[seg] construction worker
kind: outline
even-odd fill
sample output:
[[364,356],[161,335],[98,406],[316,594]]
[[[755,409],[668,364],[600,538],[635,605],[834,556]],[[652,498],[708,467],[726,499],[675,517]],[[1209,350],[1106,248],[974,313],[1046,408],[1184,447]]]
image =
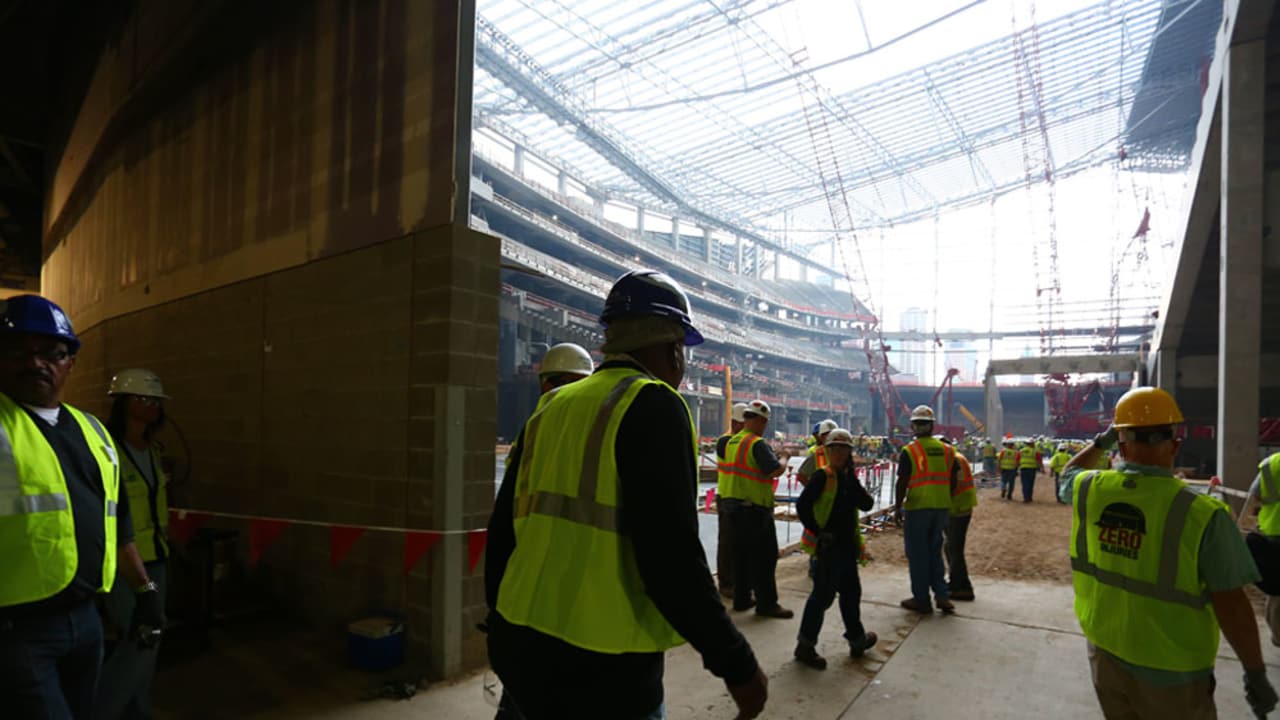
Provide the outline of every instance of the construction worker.
[[819,670],[826,668],[827,662],[815,649],[826,611],[838,595],[840,613],[846,629],[845,635],[852,657],[859,658],[877,643],[876,633],[865,631],[860,618],[861,585],[858,570],[864,544],[859,519],[859,511],[870,511],[875,501],[859,481],[853,459],[854,439],[846,429],[834,428],[825,434],[826,466],[815,471],[797,501],[796,511],[805,529],[801,547],[814,558],[813,589],[805,604],[794,655],[801,663]]
[[956,460],[960,473],[958,481],[951,493],[950,505],[944,540],[944,553],[948,568],[948,579],[947,583],[950,600],[973,601],[975,597],[965,558],[965,546],[973,509],[978,505],[977,489],[971,466],[966,458],[957,453]]
[[937,607],[945,613],[954,612],[945,578],[942,555],[943,538],[951,503],[951,495],[958,483],[959,469],[953,448],[932,437],[935,417],[934,411],[926,404],[913,409],[910,420],[915,439],[904,447],[899,457],[894,515],[903,522],[905,553],[908,561],[912,596],[900,602],[903,608],[922,614],[932,613],[929,593],[932,588]]
[[757,399],[751,401],[744,413],[744,427],[726,443],[727,481],[723,499],[732,529],[734,552],[733,564],[735,576],[734,611],[744,611],[754,607],[758,616],[784,618],[794,617],[793,611],[779,606],[775,578],[778,549],[774,514],[774,481],[785,469],[763,437],[772,411],[765,401]]
[[[1275,708],[1277,696],[1266,676],[1254,613],[1243,587],[1261,578],[1224,502],[1193,492],[1171,474],[1181,442],[1175,434],[1184,417],[1173,397],[1159,388],[1141,387],[1128,391],[1116,404],[1113,425],[1067,463],[1060,493],[1074,505],[1071,551],[1076,614],[1089,644],[1089,655],[1096,694],[1106,717],[1176,718],[1214,718],[1214,668],[1221,630],[1244,666],[1245,697],[1258,718]],[[1122,461],[1115,470],[1094,470],[1098,457],[1118,443]]]
[[[1270,586],[1277,582],[1273,568],[1277,565],[1277,554],[1280,550],[1280,453],[1273,453],[1258,464],[1259,471],[1250,487],[1247,500],[1239,515],[1240,524],[1257,508],[1257,530],[1265,540],[1261,543],[1253,534],[1246,539],[1252,552],[1255,562],[1264,578],[1263,585]],[[1280,646],[1280,596],[1266,592],[1265,617],[1273,645]]]
[[796,472],[796,478],[802,487],[806,485],[809,477],[818,469],[824,468],[828,465],[825,449],[825,445],[828,434],[838,426],[833,419],[826,419],[815,425],[813,437],[816,442],[808,451],[805,459]]
[[733,553],[733,543],[732,528],[726,516],[725,505],[721,500],[725,489],[734,481],[726,473],[728,466],[725,453],[729,439],[743,428],[748,403],[736,403],[731,406],[730,431],[718,438],[716,445],[717,465],[717,493],[718,537],[716,558],[717,562],[717,580],[721,596],[732,599],[734,590]]
[[757,717],[766,701],[767,683],[749,646],[727,616],[705,560],[691,495],[697,484],[696,440],[689,408],[677,391],[685,372],[685,347],[703,342],[692,322],[688,297],[672,278],[651,270],[636,270],[619,277],[607,297],[600,319],[605,328],[604,361],[592,376],[554,390],[527,422],[513,451],[490,518],[486,571],[489,659],[519,711],[528,719],[576,717],[662,718],[664,652],[687,639],[702,656],[705,667],[725,681],[742,717]]
[[1010,439],[1005,439],[999,455],[999,462],[1001,481],[1001,498],[1011,500],[1017,475],[1018,461],[1018,453],[1014,446],[1014,441]]
[[[168,524],[168,482],[163,470],[155,435],[165,424],[164,400],[168,398],[159,377],[150,370],[133,368],[120,371],[112,378],[108,393],[113,399],[107,429],[120,452],[121,484],[128,498],[134,530],[135,544],[149,577],[156,583],[162,602],[167,592]],[[123,717],[152,717],[150,690],[155,671],[158,647],[141,647],[135,642],[118,641],[104,658],[94,716],[111,720]],[[108,625],[116,627],[116,638],[127,638],[136,606],[134,594],[123,577],[118,579],[103,603],[103,616]]]
[[1053,478],[1055,486],[1055,498],[1058,502],[1062,502],[1060,495],[1061,474],[1071,456],[1065,443],[1060,443],[1050,461],[1050,468]]
[[588,352],[580,346],[572,343],[560,343],[550,348],[544,355],[540,363],[539,374],[542,394],[561,386],[591,375],[594,370],[594,364]]
[[989,438],[985,438],[982,444],[982,460],[984,475],[989,478],[997,476],[997,451],[995,446]]
[[0,684],[6,718],[86,718],[92,716],[103,648],[103,629],[93,598],[110,591],[117,581],[117,567],[136,599],[130,642],[155,643],[164,624],[163,602],[136,548],[127,495],[120,492],[118,452],[100,420],[60,401],[81,344],[61,307],[37,295],[19,295],[0,303],[0,438],[6,450],[0,457],[0,484],[6,500],[0,511]]
[[1034,484],[1037,474],[1041,468],[1041,455],[1036,449],[1033,442],[1027,441],[1018,452],[1018,466],[1021,477],[1021,486],[1024,504],[1032,502]]

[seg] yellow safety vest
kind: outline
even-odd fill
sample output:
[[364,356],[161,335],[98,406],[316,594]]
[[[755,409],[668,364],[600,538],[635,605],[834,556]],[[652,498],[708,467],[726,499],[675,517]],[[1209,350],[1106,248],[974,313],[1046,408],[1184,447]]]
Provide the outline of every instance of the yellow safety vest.
[[1280,477],[1280,453],[1275,453],[1261,462],[1258,466],[1261,478],[1259,491],[1262,504],[1258,517],[1258,530],[1266,536],[1280,536],[1280,487],[1276,484]]
[[1010,448],[1005,448],[1000,451],[999,458],[1000,468],[1007,470],[1017,468],[1017,451]]
[[1036,449],[1029,447],[1024,447],[1019,451],[1018,458],[1018,467],[1023,469],[1032,468],[1039,469],[1040,465],[1036,457]]
[[1064,451],[1062,452],[1058,452],[1053,455],[1050,462],[1051,471],[1060,473],[1072,456]]
[[[825,528],[833,508],[838,486],[838,476],[834,473],[824,471],[825,478],[823,490],[814,506],[815,519],[820,527]],[[806,528],[802,534],[801,543],[803,551],[811,555],[817,554],[817,537]],[[862,533],[859,519],[855,519],[860,549],[865,546],[865,540]]]
[[[66,479],[56,454],[30,416],[7,396],[0,394],[0,559],[0,608],[49,598],[67,587],[75,575],[79,563],[73,512]],[[104,546],[101,593],[110,592],[115,577],[117,534],[116,530],[119,472],[115,448],[103,425],[94,417],[64,404],[64,408],[77,423],[99,467],[104,489]]]
[[950,476],[956,454],[951,446],[931,437],[919,437],[906,446],[913,465],[904,506],[906,510],[923,509],[949,509],[951,504]]
[[995,447],[992,445],[983,445],[983,454],[984,458],[994,458],[997,453]]
[[1074,504],[1071,555],[1076,615],[1089,641],[1125,661],[1143,667],[1176,672],[1201,671],[1213,667],[1219,641],[1219,628],[1207,591],[1198,574],[1200,542],[1214,512],[1227,510],[1224,503],[1204,495],[1197,495],[1175,478],[1147,476],[1117,471],[1090,471],[1077,476],[1073,489]]
[[128,498],[134,530],[134,542],[143,562],[152,562],[161,558],[160,553],[168,557],[167,530],[168,521],[167,480],[162,469],[159,454],[154,446],[149,449],[148,454],[157,483],[154,507],[151,500],[150,488],[144,475],[135,463],[127,448],[125,453],[128,457],[121,466],[121,480]]
[[950,511],[952,515],[961,515],[971,511],[977,506],[978,502],[977,492],[971,467],[966,458],[957,453],[956,460],[960,467],[960,476],[956,487],[951,494],[951,500]]
[[[536,630],[587,650],[603,653],[661,652],[684,642],[646,594],[629,536],[619,531],[625,523],[615,451],[618,429],[629,406],[644,387],[658,386],[680,397],[668,385],[632,367],[601,369],[585,379],[561,387],[526,423],[514,495],[514,527],[516,542],[500,584],[497,608],[508,622]],[[691,434],[690,441],[696,456],[697,438]]]
[[728,486],[722,496],[745,501],[759,507],[772,508],[774,504],[774,480],[762,471],[754,457],[754,446],[763,439],[748,430],[744,429],[732,436],[727,444],[725,454],[727,462],[719,477],[720,484]]
[[825,447],[820,446],[816,446],[808,449],[808,454],[815,458],[815,470],[822,469],[826,469],[828,466],[827,459],[825,453]]

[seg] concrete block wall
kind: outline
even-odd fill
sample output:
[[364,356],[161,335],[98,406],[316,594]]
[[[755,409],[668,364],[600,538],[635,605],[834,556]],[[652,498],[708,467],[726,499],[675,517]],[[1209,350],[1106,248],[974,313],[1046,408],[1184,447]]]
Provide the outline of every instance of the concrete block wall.
[[[461,530],[483,527],[492,504],[497,375],[499,252],[497,240],[469,231],[456,196],[456,147],[470,132],[457,113],[460,33],[472,32],[461,3],[394,0],[348,3],[331,0],[264,9],[248,3],[175,4],[144,0],[95,68],[92,85],[49,185],[43,292],[66,308],[85,340],[66,399],[104,414],[109,376],[123,367],[144,366],[160,373],[173,397],[168,409],[190,441],[193,473],[177,496],[190,508],[341,524]],[[330,568],[327,530],[293,525],[265,554],[255,578],[285,608],[337,632],[343,622],[375,608],[405,612],[417,654],[440,677],[484,662],[483,638],[471,629],[484,613],[481,574],[468,575],[466,539],[451,535],[406,577],[402,572],[402,535],[366,533],[338,568]],[[186,80],[162,94],[146,93],[172,75]],[[165,36],[172,48],[139,60]],[[217,34],[218,27],[243,27],[244,36]]]

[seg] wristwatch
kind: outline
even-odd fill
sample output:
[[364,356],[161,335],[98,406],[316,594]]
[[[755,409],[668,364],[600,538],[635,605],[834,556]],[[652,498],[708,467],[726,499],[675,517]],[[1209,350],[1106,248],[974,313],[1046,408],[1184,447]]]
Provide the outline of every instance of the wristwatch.
[[158,592],[158,586],[153,580],[149,580],[134,591],[138,594],[149,592]]

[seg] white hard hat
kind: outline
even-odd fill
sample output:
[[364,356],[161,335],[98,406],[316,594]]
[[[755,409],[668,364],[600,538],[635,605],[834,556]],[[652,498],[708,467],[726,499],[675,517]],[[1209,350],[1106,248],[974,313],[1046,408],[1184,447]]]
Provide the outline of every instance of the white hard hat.
[[539,377],[545,377],[549,375],[568,374],[583,376],[590,376],[594,370],[593,362],[588,352],[580,346],[572,343],[561,343],[550,348],[543,356],[539,372]]
[[1067,451],[1068,447],[1066,443],[1062,443],[1057,446],[1057,450],[1060,451]]
[[749,402],[744,412],[751,413],[764,417],[766,420],[770,418],[771,410],[770,406],[763,400],[756,399]]
[[854,447],[854,442],[852,434],[847,430],[837,427],[830,430],[825,441],[825,446],[829,447],[836,444],[845,445],[849,447]]
[[162,383],[157,374],[147,369],[132,368],[120,371],[112,378],[109,388],[109,395],[132,395],[165,399],[169,397],[164,392]]
[[821,435],[832,432],[838,428],[837,423],[831,419],[824,419],[819,424],[817,435]]
[[748,408],[748,403],[734,403],[731,409],[731,420],[744,423],[745,419],[744,415]]
[[910,418],[910,422],[929,422],[931,423],[935,421],[935,414],[933,409],[926,405],[917,405],[912,411]]

